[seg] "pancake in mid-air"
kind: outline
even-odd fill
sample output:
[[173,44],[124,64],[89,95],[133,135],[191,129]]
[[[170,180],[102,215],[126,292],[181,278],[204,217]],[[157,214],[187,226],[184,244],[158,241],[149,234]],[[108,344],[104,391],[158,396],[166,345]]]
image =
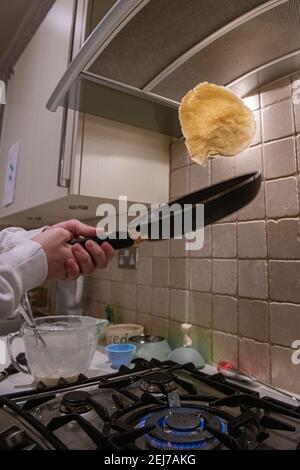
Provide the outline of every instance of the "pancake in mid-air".
[[208,158],[214,155],[227,156],[233,156],[238,154],[247,148],[251,143],[255,134],[256,129],[256,125],[253,113],[244,103],[242,100],[231,91],[223,87],[205,82],[198,85],[183,97],[179,110],[179,116],[183,134],[186,140],[186,145],[191,158],[202,165],[206,165]]

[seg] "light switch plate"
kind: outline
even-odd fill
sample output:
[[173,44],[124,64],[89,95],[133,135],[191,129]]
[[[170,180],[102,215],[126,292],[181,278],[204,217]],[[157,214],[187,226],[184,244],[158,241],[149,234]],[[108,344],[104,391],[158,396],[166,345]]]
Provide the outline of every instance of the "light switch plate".
[[137,269],[138,257],[138,250],[135,246],[131,248],[126,248],[118,251],[118,267],[122,269]]

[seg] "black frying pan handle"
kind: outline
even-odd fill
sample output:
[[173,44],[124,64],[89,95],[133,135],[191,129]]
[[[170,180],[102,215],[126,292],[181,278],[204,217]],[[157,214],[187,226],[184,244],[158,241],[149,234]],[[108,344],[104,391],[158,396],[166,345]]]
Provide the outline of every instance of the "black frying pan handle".
[[87,241],[91,240],[98,244],[100,247],[104,242],[108,242],[114,249],[119,249],[128,248],[134,245],[135,240],[130,237],[129,233],[122,234],[123,236],[121,239],[121,233],[119,232],[114,233],[116,234],[112,234],[108,237],[104,239],[101,239],[96,236],[92,237],[88,237],[75,239],[68,241],[68,244],[72,245],[79,244],[84,248]]

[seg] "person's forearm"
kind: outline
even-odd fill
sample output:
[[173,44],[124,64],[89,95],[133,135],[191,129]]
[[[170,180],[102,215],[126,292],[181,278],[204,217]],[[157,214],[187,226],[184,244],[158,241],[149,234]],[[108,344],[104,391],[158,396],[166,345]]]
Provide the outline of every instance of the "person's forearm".
[[35,287],[42,283],[47,278],[47,260],[44,252],[41,246],[36,242],[30,240],[19,244],[14,248],[0,256],[0,314],[1,318],[6,318],[12,315],[19,305],[22,297],[26,291]]

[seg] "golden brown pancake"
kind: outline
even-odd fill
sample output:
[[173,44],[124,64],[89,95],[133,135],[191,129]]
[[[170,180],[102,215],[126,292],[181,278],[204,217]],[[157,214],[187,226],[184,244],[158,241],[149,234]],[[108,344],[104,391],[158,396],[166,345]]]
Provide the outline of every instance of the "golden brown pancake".
[[191,158],[204,166],[211,155],[229,156],[234,156],[246,149],[250,144],[255,134],[256,126],[254,116],[251,110],[245,105],[243,101],[232,92],[224,87],[205,82],[199,84],[192,90],[187,93],[182,100],[179,110],[179,116],[183,134],[186,139],[186,145]]

